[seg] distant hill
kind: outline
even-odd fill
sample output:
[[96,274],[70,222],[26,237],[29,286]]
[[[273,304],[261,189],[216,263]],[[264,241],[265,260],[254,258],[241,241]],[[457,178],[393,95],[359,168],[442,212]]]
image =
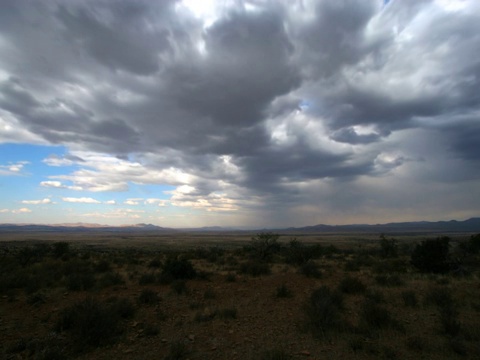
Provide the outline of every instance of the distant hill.
[[300,228],[293,227],[285,229],[279,229],[274,231],[283,232],[306,233],[345,232],[361,232],[406,233],[414,233],[437,232],[441,233],[456,232],[480,232],[480,218],[471,218],[464,221],[451,220],[447,221],[430,222],[428,221],[391,223],[381,224],[365,224],[343,225],[329,225],[321,224],[313,226],[299,227]]
[[227,227],[212,226],[210,227],[177,229],[162,227],[150,224],[142,224],[114,226],[95,224],[78,223],[49,225],[29,224],[0,224],[0,233],[13,232],[115,232],[119,233],[138,232],[169,233],[180,232],[229,232],[233,231],[246,232],[262,232],[269,231],[282,234],[291,233],[366,233],[438,233],[461,232],[480,232],[480,218],[472,218],[464,221],[451,220],[447,221],[430,222],[426,221],[377,224],[328,225],[320,224],[312,226],[275,229],[244,230]]
[[0,224],[0,232],[99,232],[97,231],[106,232],[117,232],[121,233],[130,232],[176,232],[177,230],[169,228],[166,228],[150,224],[140,224],[132,225],[114,226],[95,224],[76,223],[72,224],[43,225],[33,224]]

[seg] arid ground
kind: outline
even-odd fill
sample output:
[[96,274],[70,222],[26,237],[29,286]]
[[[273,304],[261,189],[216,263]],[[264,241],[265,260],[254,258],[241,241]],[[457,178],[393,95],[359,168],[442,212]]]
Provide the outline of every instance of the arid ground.
[[167,235],[90,233],[86,234],[2,234],[0,245],[0,357],[7,359],[290,359],[425,359],[480,358],[480,269],[477,238],[468,234],[449,235],[447,255],[435,252],[442,239],[437,236],[411,236],[381,237],[377,234],[289,235],[234,233],[208,233]]

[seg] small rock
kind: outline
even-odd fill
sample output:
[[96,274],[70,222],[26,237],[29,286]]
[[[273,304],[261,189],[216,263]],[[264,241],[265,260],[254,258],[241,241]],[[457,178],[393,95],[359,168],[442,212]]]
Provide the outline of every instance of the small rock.
[[299,354],[300,355],[306,356],[310,356],[311,353],[310,352],[306,350],[302,350]]
[[168,342],[166,338],[162,338],[161,341],[163,343],[167,343]]
[[213,351],[217,350],[217,346],[213,346],[209,349],[212,351]]
[[191,334],[189,336],[188,334],[188,339],[193,342],[195,339],[195,335]]
[[133,353],[133,349],[128,349],[123,351],[124,354],[128,354]]

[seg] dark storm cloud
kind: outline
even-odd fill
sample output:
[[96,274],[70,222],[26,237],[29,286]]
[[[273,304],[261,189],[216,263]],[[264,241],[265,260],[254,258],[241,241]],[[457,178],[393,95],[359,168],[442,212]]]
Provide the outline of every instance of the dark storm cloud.
[[87,53],[102,64],[114,70],[119,69],[142,75],[149,75],[159,70],[159,55],[163,52],[171,50],[168,31],[162,30],[153,32],[148,30],[149,22],[155,19],[149,19],[148,8],[145,4],[130,2],[101,2],[95,4],[89,3],[94,8],[77,8],[69,9],[61,5],[56,15],[64,26],[66,38],[80,48],[84,48]]
[[334,141],[341,142],[352,144],[366,144],[380,140],[380,135],[376,133],[366,134],[358,134],[354,129],[350,128],[344,128],[332,134],[331,137]]
[[337,155],[324,151],[314,151],[307,146],[297,145],[293,148],[277,149],[269,149],[253,156],[242,158],[239,162],[247,171],[248,177],[246,180],[246,185],[252,188],[257,188],[262,191],[273,192],[279,191],[279,185],[287,185],[291,182],[306,181],[314,179],[327,178],[351,178],[360,175],[369,173],[373,167],[373,163],[348,164],[348,160],[351,160],[349,155]]
[[0,99],[0,106],[4,109],[10,112],[17,114],[22,114],[24,107],[31,108],[37,107],[39,103],[22,85],[19,79],[14,77],[10,77],[9,79],[4,81],[0,83],[0,93],[2,96]]
[[365,28],[372,17],[379,9],[379,2],[375,0],[358,1],[352,0],[339,0],[337,1],[321,1],[315,2],[313,19],[300,26],[297,35],[303,48],[302,61],[306,63],[310,69],[309,76],[318,76],[327,77],[335,75],[343,66],[357,63],[369,50],[370,44],[367,44],[364,34]]
[[[283,200],[309,202],[304,192],[314,192],[321,182],[357,182],[366,178],[373,182],[383,177],[415,173],[415,182],[427,173],[443,174],[442,161],[478,162],[480,155],[476,140],[479,136],[480,92],[480,5],[474,0],[465,2],[353,0],[293,1],[234,1],[221,8],[207,26],[178,1],[52,1],[43,2],[3,1],[0,13],[0,108],[16,120],[11,125],[20,126],[49,142],[85,151],[102,152],[124,160],[132,156],[149,169],[178,169],[190,177],[173,185],[190,184],[193,190],[182,198],[190,200],[222,190],[232,199],[265,195],[269,205]],[[478,173],[462,166],[462,179],[477,179]],[[437,154],[428,151],[440,138],[444,150]],[[425,146],[408,143],[412,132],[428,136],[415,138]],[[345,196],[345,207],[359,199]],[[354,183],[360,193],[364,183]],[[461,10],[446,7],[454,2]],[[417,164],[421,157],[425,171]]]
[[288,92],[298,86],[300,78],[290,59],[293,48],[284,30],[282,19],[275,13],[264,12],[250,14],[243,11],[232,11],[225,18],[218,21],[205,31],[203,35],[205,54],[194,63],[187,62],[173,67],[170,82],[176,100],[183,107],[199,115],[208,117],[217,125],[236,128],[256,124],[262,120],[263,111],[275,97]]

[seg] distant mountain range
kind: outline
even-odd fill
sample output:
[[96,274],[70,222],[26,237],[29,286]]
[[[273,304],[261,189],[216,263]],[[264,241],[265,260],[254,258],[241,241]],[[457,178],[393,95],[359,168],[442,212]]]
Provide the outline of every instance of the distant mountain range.
[[443,233],[448,232],[480,232],[480,218],[471,218],[464,221],[451,220],[447,221],[430,222],[428,221],[391,223],[381,224],[365,224],[343,225],[326,225],[322,224],[311,226],[297,228],[279,229],[278,232],[312,233],[339,232],[352,232],[350,233],[359,232],[397,233],[412,233],[435,232]]
[[230,228],[215,226],[209,227],[177,229],[162,227],[150,224],[143,224],[115,226],[85,223],[71,223],[50,225],[28,224],[0,224],[0,233],[13,232],[116,232],[120,233],[135,232],[173,233],[178,232],[229,232],[233,231],[252,232],[258,232],[269,231],[283,234],[288,233],[362,233],[437,233],[460,232],[480,232],[480,218],[471,218],[464,221],[459,221],[455,220],[432,222],[427,221],[378,224],[329,225],[321,224],[312,226],[300,227],[294,227],[279,229],[269,229],[247,230],[236,228]]
[[114,226],[86,223],[67,223],[65,224],[44,225],[36,224],[0,224],[0,233],[3,232],[121,232],[152,232],[150,231],[159,232],[176,232],[177,230],[170,228],[166,228],[150,224],[142,224],[128,225]]

